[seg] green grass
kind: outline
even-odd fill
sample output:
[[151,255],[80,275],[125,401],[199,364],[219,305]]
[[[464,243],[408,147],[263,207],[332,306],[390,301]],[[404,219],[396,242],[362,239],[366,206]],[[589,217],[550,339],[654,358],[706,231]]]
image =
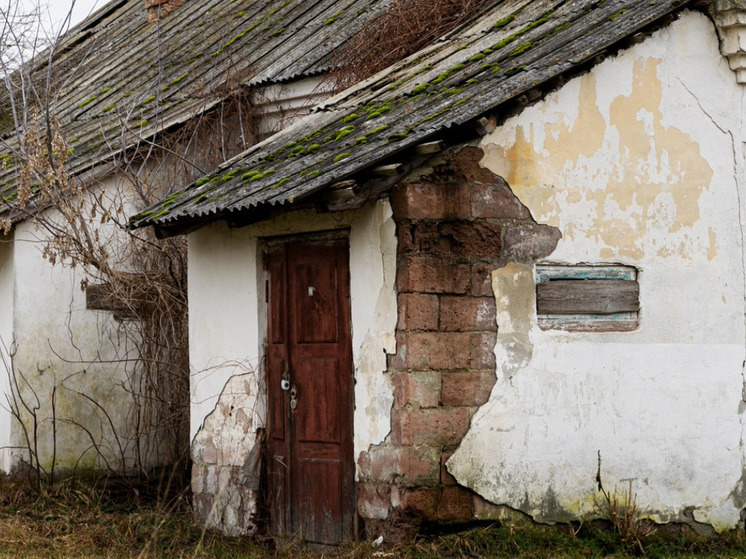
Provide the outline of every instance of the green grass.
[[[408,544],[392,544],[387,542],[375,549],[367,542],[346,542],[335,548],[314,552],[297,543],[278,542],[268,538],[230,538],[194,524],[187,495],[173,497],[167,504],[141,491],[136,498],[132,491],[105,492],[79,482],[66,481],[41,492],[30,488],[25,484],[1,479],[0,484],[0,557],[27,559],[98,558],[120,559],[129,558],[257,559],[284,558],[370,559],[382,557],[397,559],[459,559],[463,558],[572,559],[641,557],[640,551],[628,547],[608,526],[597,524],[542,526],[528,522],[493,524],[469,528],[449,527],[449,533],[440,532],[418,537]],[[681,528],[660,529],[644,539],[644,556],[656,559],[679,558],[705,559],[746,558],[746,546],[742,530],[714,538],[703,538]]]

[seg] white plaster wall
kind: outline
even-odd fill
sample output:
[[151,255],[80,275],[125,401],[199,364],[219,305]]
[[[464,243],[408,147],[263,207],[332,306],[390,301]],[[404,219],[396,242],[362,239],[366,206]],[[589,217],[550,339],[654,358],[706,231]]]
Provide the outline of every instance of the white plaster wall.
[[189,272],[189,329],[191,378],[190,383],[191,401],[190,438],[195,436],[209,413],[214,409],[225,384],[232,376],[253,371],[258,375],[261,355],[261,341],[258,314],[259,295],[257,242],[248,229],[229,229],[222,222],[199,230],[189,235],[188,244]]
[[[13,364],[21,396],[29,408],[35,408],[35,417],[23,411],[24,423],[31,439],[35,428],[38,432],[35,451],[44,470],[51,472],[53,457],[56,468],[64,470],[109,469],[120,471],[134,468],[135,446],[131,391],[127,389],[128,373],[125,363],[134,349],[120,332],[111,312],[86,310],[86,297],[80,282],[87,277],[79,267],[72,268],[59,262],[53,265],[42,255],[48,233],[33,221],[25,221],[15,226],[12,248],[1,248],[0,279],[0,296],[5,312],[0,320],[0,336],[13,342],[15,351]],[[4,431],[14,449],[2,466],[6,472],[28,458],[29,441],[18,423],[13,421],[11,427]],[[88,194],[96,196],[116,207],[123,203],[126,212],[129,208],[128,201],[119,199],[121,177],[111,176]],[[110,243],[109,248],[116,255],[116,245],[122,234],[117,225],[110,222],[99,226],[100,241]],[[1,396],[4,406],[8,393],[6,363],[2,367]],[[144,465],[158,465],[156,456],[145,454],[146,441],[140,440]],[[42,219],[59,219],[54,211],[48,209]],[[0,417],[0,426],[8,413],[4,407]],[[23,402],[17,402],[17,408],[24,408]]]
[[[264,275],[260,264],[261,238],[275,236],[345,228],[350,230],[351,311],[355,376],[355,455],[384,439],[390,430],[390,409],[393,402],[393,386],[384,372],[386,368],[386,354],[395,352],[396,296],[394,289],[396,241],[391,209],[387,201],[380,201],[355,212],[319,215],[314,212],[292,212],[272,221],[232,230],[221,222],[201,229],[189,235],[189,288],[191,384],[191,436],[199,448],[193,448],[193,452],[204,452],[205,436],[199,432],[231,378],[248,370],[256,371],[255,381],[260,390],[246,389],[245,408],[254,410],[253,430],[263,425],[264,409],[261,366],[265,330]],[[251,450],[252,444],[247,441],[245,448],[226,465],[240,465]]]
[[257,131],[260,138],[265,138],[294,123],[310,113],[313,108],[324,101],[334,93],[335,87],[333,81],[326,75],[303,78],[289,83],[276,83],[252,89],[252,109],[258,118]]
[[640,507],[658,521],[683,520],[689,508],[695,520],[722,529],[735,527],[746,504],[742,477],[744,472],[744,275],[743,230],[744,168],[743,91],[718,51],[717,35],[710,21],[701,14],[689,13],[637,46],[601,64],[510,120],[483,141],[484,165],[504,177],[538,222],[557,226],[564,235],[550,261],[562,263],[625,263],[640,269],[640,329],[625,333],[591,333],[543,331],[536,326],[533,269],[515,263],[492,274],[498,310],[497,381],[488,403],[478,410],[467,435],[447,466],[457,479],[492,502],[509,505],[545,522],[599,515],[596,478],[599,452],[604,488],[626,492],[630,479]]
[[8,370],[10,354],[13,347],[14,296],[13,265],[13,237],[12,233],[6,236],[0,237],[0,307],[1,311],[0,316],[0,467],[0,472],[9,473],[12,465],[11,435],[12,423],[12,416],[4,396],[9,391],[9,381]]

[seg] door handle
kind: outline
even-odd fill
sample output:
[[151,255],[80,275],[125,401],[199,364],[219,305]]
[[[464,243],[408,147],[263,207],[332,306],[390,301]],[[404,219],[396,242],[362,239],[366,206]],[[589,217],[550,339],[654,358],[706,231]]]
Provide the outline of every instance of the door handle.
[[293,387],[290,391],[290,406],[291,410],[295,410],[297,406],[297,391],[295,387]]

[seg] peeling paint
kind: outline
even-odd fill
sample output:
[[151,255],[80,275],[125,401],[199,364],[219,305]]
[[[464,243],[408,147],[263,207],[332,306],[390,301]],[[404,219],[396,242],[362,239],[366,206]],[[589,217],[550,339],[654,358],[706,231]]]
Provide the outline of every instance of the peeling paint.
[[217,528],[230,535],[253,534],[256,530],[255,514],[260,492],[262,418],[257,416],[257,404],[261,401],[257,373],[251,372],[232,377],[226,384],[213,412],[205,418],[203,426],[194,438],[191,447],[193,466],[192,488],[198,513],[208,527]]
[[[710,188],[713,172],[707,160],[703,158],[699,144],[675,126],[664,126],[661,110],[662,84],[658,74],[662,59],[653,57],[635,59],[631,71],[631,92],[603,101],[599,99],[596,74],[591,72],[567,88],[577,91],[577,107],[563,115],[563,108],[550,101],[539,110],[542,114],[537,123],[529,119],[516,126],[515,141],[509,145],[487,143],[485,165],[506,179],[517,196],[532,209],[533,216],[540,222],[560,227],[569,241],[579,237],[592,239],[605,258],[640,259],[655,241],[660,255],[677,254],[686,257],[695,249],[697,239],[691,239],[683,230],[692,228],[699,219],[699,200],[702,192]],[[566,215],[567,204],[591,219],[559,221],[559,215]]]
[[493,288],[498,309],[497,380],[488,402],[475,413],[470,430],[446,465],[456,479],[492,503],[517,509],[544,523],[599,516],[595,476],[600,451],[605,488],[626,488],[630,480],[642,513],[657,522],[680,521],[721,531],[738,525],[746,500],[742,490],[744,466],[744,429],[741,404],[745,355],[742,201],[744,159],[733,147],[744,138],[743,95],[720,52],[712,23],[701,14],[687,13],[642,43],[607,60],[502,125],[482,141],[485,167],[503,176],[537,221],[557,227],[563,235],[550,257],[552,263],[619,263],[636,266],[640,285],[640,326],[635,332],[575,333],[537,329],[535,322],[534,288],[529,265],[510,265],[493,272]]

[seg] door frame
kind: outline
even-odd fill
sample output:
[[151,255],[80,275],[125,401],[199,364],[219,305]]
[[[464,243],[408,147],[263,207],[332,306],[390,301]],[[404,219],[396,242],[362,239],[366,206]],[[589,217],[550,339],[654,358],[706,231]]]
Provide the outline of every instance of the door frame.
[[[351,536],[353,540],[359,540],[359,518],[357,512],[357,486],[355,478],[356,470],[354,454],[355,374],[352,345],[352,315],[349,229],[332,230],[261,238],[260,248],[262,277],[260,283],[263,293],[261,297],[260,332],[263,332],[265,393],[266,403],[265,415],[266,443],[264,466],[266,473],[264,477],[266,498],[264,507],[268,515],[267,528],[271,533],[273,524],[272,512],[274,508],[271,491],[272,483],[270,479],[272,454],[270,449],[272,432],[272,398],[270,394],[270,374],[268,361],[270,308],[269,293],[269,282],[270,274],[268,266],[269,252],[275,248],[307,243],[344,242],[347,250],[345,261],[347,301],[344,310],[347,316],[349,334],[345,351],[345,357],[349,362],[350,379],[346,396],[348,404],[347,421],[342,424],[350,426],[347,430],[349,438],[348,451],[344,457],[344,492],[349,494],[349,500],[346,504],[346,509],[343,513],[351,516]],[[289,509],[284,512],[287,521],[292,522],[294,514],[292,503],[288,503]],[[286,491],[292,482],[288,477]],[[293,446],[290,441],[287,446]],[[275,534],[281,536],[287,534]]]

